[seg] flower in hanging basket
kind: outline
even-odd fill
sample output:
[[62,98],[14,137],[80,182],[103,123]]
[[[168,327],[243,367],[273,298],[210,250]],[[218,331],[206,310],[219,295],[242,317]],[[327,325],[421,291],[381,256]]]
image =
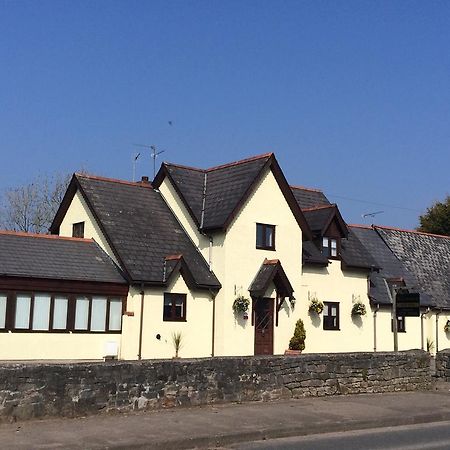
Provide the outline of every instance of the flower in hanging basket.
[[352,308],[351,314],[353,315],[357,315],[362,316],[366,315],[366,306],[361,302],[355,302]]
[[450,320],[447,320],[447,321],[444,327],[444,331],[447,333],[450,332]]
[[314,312],[318,314],[321,314],[324,308],[323,302],[322,302],[316,298],[313,298],[310,303],[309,306],[309,311]]
[[233,311],[236,313],[243,313],[247,312],[250,304],[250,300],[241,295],[234,300],[233,305]]

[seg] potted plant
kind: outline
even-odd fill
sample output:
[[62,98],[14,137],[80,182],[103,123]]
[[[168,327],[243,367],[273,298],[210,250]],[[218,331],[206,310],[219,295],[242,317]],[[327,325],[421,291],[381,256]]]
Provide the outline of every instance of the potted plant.
[[313,297],[310,302],[309,307],[309,311],[317,314],[321,314],[324,308],[323,302],[322,302],[315,297]]
[[444,331],[447,333],[449,333],[450,331],[450,319],[448,320],[447,321],[444,327]]
[[174,360],[175,358],[178,359],[179,357],[179,350],[181,349],[182,345],[183,337],[181,332],[173,332],[172,335],[172,342],[174,346],[175,352]]
[[353,305],[351,313],[354,316],[358,316],[356,315],[362,316],[366,315],[366,307],[362,302],[358,301]]
[[233,310],[236,314],[241,313],[247,313],[250,304],[250,300],[242,295],[239,295],[234,301],[232,306]]
[[289,349],[285,351],[285,355],[299,355],[305,347],[306,331],[302,319],[299,319],[296,323],[294,332],[293,336],[290,340],[289,345]]

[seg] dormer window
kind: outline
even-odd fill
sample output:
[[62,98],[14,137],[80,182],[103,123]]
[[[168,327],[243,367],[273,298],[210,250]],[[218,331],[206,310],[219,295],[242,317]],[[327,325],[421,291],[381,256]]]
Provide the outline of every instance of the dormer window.
[[322,244],[322,251],[323,255],[328,257],[331,258],[337,258],[338,256],[338,240],[335,238],[323,237]]
[[84,222],[73,223],[72,236],[72,237],[79,238],[84,238]]
[[266,224],[256,223],[256,248],[259,249],[271,250],[275,250],[275,226]]

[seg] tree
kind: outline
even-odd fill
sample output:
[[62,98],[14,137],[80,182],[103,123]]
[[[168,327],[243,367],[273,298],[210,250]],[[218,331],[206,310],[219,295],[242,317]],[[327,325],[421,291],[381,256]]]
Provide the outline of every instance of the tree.
[[419,217],[420,225],[416,230],[430,233],[450,236],[450,195],[447,195],[446,199],[442,202],[435,202],[432,206],[427,209],[427,212]]
[[70,180],[70,175],[55,175],[51,176],[40,176],[28,184],[19,187],[7,189],[3,194],[1,201],[0,220],[1,227],[9,230],[40,233],[47,232],[57,210],[61,202]]

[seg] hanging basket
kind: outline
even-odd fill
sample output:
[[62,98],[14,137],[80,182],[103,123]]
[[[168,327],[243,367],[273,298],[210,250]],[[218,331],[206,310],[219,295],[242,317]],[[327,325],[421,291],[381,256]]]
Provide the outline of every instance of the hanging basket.
[[351,314],[354,316],[365,316],[366,314],[366,306],[361,302],[357,302],[353,305]]
[[243,313],[247,312],[250,304],[250,300],[241,295],[242,296],[239,296],[234,300],[232,308],[235,313]]
[[313,298],[310,303],[309,306],[309,311],[317,314],[321,314],[324,308],[323,302],[322,302],[316,298]]

